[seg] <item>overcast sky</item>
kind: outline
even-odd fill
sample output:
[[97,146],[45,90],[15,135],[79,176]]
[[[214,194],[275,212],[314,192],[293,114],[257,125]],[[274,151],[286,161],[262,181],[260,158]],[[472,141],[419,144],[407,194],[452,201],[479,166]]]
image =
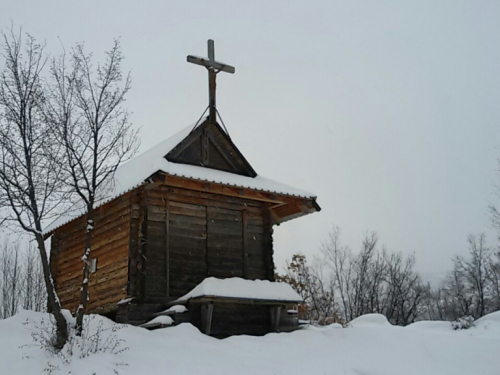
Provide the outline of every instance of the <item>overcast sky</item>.
[[312,257],[334,224],[342,229],[343,242],[358,250],[364,233],[375,230],[388,250],[416,254],[418,267],[430,280],[439,277],[450,267],[453,253],[465,254],[467,234],[486,231],[493,246],[495,233],[489,224],[488,205],[496,202],[495,185],[499,182],[498,165],[500,138],[500,1],[243,1],[180,1],[175,5],[165,1],[0,1],[0,27],[5,30],[12,22],[45,43],[52,55],[82,40],[97,59],[120,36],[125,57],[124,68],[132,73],[133,87],[126,103],[135,125],[141,128],[142,151],[198,119],[207,105],[208,77],[205,69],[186,62],[186,54],[206,55],[206,40],[215,39],[215,58],[236,67],[236,74],[218,74],[218,108],[233,140],[258,173],[315,193],[323,211],[282,224],[275,231],[275,260],[280,270],[292,253],[301,252]]

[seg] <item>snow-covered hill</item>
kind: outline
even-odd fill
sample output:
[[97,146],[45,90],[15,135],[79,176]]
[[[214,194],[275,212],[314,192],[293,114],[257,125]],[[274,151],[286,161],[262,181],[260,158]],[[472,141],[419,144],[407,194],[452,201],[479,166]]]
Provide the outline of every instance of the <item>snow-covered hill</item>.
[[33,327],[48,318],[46,314],[25,311],[9,319],[0,321],[0,374],[43,374],[45,369],[52,369],[52,374],[113,374],[117,373],[125,375],[152,374],[302,374],[377,375],[445,374],[456,375],[500,375],[500,311],[477,320],[474,327],[461,331],[453,331],[449,322],[419,322],[404,328],[391,326],[383,316],[374,314],[366,315],[355,320],[346,329],[336,324],[323,328],[310,327],[291,333],[271,334],[261,337],[237,336],[222,340],[206,337],[190,324],[155,331],[129,326],[116,330],[117,325],[105,318],[94,316],[90,323],[94,330],[99,326],[106,330],[100,334],[99,340],[124,340],[115,350],[128,349],[117,354],[102,352],[78,359],[81,349],[74,345],[74,356],[69,364],[63,364],[61,359],[48,356],[32,339]]

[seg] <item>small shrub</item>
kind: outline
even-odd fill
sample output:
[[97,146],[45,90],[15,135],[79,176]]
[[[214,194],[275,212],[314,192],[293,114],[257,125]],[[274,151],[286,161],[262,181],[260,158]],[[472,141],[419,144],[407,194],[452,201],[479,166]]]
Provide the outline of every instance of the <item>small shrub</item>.
[[471,316],[463,316],[465,317],[461,317],[455,321],[451,322],[453,330],[459,330],[468,329],[473,326],[474,318]]
[[[56,329],[55,322],[52,317],[48,320],[42,319],[39,323],[29,320],[22,324],[30,326],[32,338],[35,346],[37,346],[51,357],[47,364],[44,372],[50,375],[55,371],[60,370],[60,365],[70,365],[73,358],[78,358],[82,359],[97,353],[104,353],[119,354],[129,349],[128,347],[124,346],[125,340],[119,338],[115,333],[126,326],[116,324],[108,328],[103,328],[103,319],[99,320],[97,324],[93,324],[97,316],[92,315],[85,318],[83,330],[81,336],[76,336],[75,324],[68,324],[68,339],[66,345],[60,350],[55,349]],[[128,366],[124,363],[115,363],[116,366]],[[54,362],[59,362],[59,364],[54,364]],[[115,368],[115,373],[118,373]]]

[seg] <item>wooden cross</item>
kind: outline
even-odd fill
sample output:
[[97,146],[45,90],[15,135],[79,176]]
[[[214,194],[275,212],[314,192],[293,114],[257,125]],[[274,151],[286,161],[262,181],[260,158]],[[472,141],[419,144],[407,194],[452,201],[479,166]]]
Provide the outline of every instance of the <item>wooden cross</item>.
[[186,57],[188,62],[203,66],[207,68],[209,75],[209,122],[213,125],[216,121],[216,74],[222,71],[233,74],[235,72],[235,68],[229,65],[216,61],[215,62],[214,44],[214,40],[208,40],[208,59],[190,55]]

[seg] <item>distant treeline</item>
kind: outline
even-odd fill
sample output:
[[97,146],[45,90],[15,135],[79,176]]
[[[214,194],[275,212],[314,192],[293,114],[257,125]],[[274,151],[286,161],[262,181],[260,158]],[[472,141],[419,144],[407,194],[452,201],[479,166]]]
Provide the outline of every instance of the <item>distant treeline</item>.
[[42,311],[46,311],[47,300],[41,262],[36,247],[26,245],[22,246],[20,241],[14,241],[12,242],[7,239],[0,246],[0,319],[7,318],[15,314],[20,308],[28,310]]
[[328,240],[310,263],[304,255],[297,254],[288,262],[285,274],[276,274],[276,280],[287,282],[303,297],[305,304],[298,310],[301,317],[323,325],[333,322],[344,323],[364,314],[371,313],[384,314],[393,325],[406,325],[419,320],[447,320],[454,321],[465,316],[471,316],[476,319],[491,312],[500,310],[500,252],[487,247],[484,234],[468,237],[469,252],[466,257],[454,256],[453,261],[453,269],[449,271],[438,287],[433,289],[429,283],[424,283],[415,268],[415,255],[404,256],[400,253],[394,253],[378,246],[378,237],[375,232],[365,236],[359,252],[355,253],[347,246],[342,245],[340,239],[340,231],[336,226],[330,234]]

